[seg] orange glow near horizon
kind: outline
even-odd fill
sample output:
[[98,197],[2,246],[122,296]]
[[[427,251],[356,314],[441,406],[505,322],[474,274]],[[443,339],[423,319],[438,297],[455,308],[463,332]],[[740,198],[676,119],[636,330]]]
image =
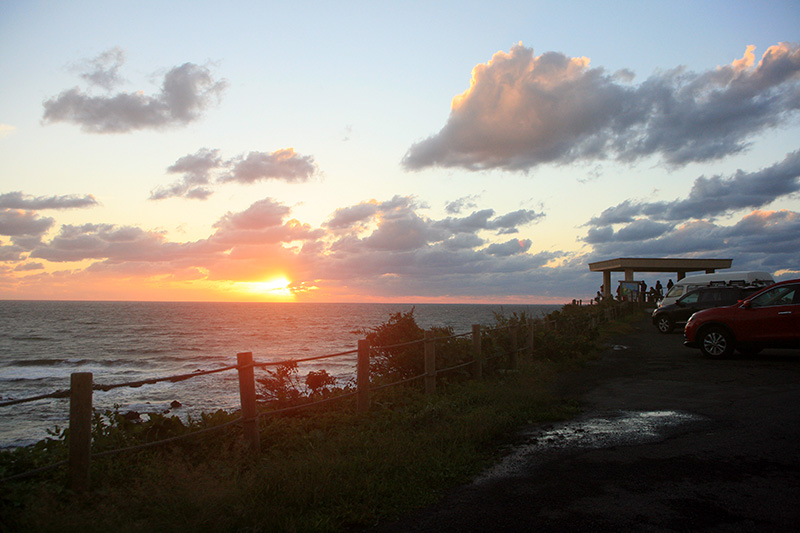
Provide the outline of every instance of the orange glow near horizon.
[[280,276],[266,281],[256,282],[236,282],[235,287],[241,291],[253,295],[262,295],[270,299],[285,301],[289,301],[294,300],[294,294],[290,286],[292,282],[284,276]]
[[203,302],[358,303],[447,304],[565,304],[573,297],[514,295],[492,296],[440,295],[378,295],[350,289],[322,284],[315,281],[303,282],[292,282],[286,275],[276,272],[261,281],[210,280],[202,275],[185,278],[166,276],[137,277],[133,276],[118,277],[112,275],[91,277],[84,274],[67,271],[19,276],[13,286],[9,286],[0,299],[110,301],[170,301]]

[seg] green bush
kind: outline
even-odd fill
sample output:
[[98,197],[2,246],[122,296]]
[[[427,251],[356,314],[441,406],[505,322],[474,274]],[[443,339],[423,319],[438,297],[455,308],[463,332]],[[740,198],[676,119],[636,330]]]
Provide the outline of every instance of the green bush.
[[[378,383],[390,382],[424,375],[424,344],[423,340],[425,332],[416,322],[413,308],[407,312],[399,312],[390,316],[387,322],[366,330],[358,330],[370,344],[370,375],[372,380]],[[445,369],[469,361],[471,356],[470,348],[471,342],[468,338],[454,337],[453,327],[432,327],[430,330],[435,340],[436,362],[437,370]],[[467,374],[461,371],[462,376]]]

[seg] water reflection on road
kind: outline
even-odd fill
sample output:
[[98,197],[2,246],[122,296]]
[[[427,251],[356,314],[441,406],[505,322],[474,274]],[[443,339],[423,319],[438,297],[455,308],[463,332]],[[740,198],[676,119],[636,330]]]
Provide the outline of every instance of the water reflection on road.
[[616,411],[573,420],[527,431],[521,434],[522,442],[512,446],[510,452],[497,464],[483,472],[474,482],[478,484],[498,479],[523,475],[546,458],[551,457],[554,452],[579,449],[596,449],[654,442],[664,439],[669,431],[687,423],[704,420],[703,417],[689,413],[670,410],[663,411]]

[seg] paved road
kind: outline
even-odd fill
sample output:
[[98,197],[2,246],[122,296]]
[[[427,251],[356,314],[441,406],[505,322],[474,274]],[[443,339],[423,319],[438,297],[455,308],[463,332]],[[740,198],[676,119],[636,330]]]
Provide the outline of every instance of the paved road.
[[526,428],[505,460],[470,484],[454,490],[438,504],[395,523],[378,526],[375,532],[604,531],[799,531],[800,523],[800,351],[766,351],[756,357],[717,361],[702,358],[698,351],[682,347],[682,334],[660,335],[644,316],[633,334],[615,340],[616,346],[580,371],[564,377],[559,386],[565,394],[579,396],[586,404],[585,414],[570,423]]

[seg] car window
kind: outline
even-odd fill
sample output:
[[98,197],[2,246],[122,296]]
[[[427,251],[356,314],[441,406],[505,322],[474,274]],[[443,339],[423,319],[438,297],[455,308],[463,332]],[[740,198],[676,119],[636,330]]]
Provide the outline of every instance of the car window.
[[682,298],[680,299],[681,303],[686,304],[693,304],[697,302],[700,294],[699,292],[695,292],[687,294]]
[[795,296],[798,291],[798,286],[790,285],[773,288],[752,299],[751,304],[752,307],[760,307],[773,306],[790,305],[795,302]]
[[718,290],[709,290],[700,292],[699,302],[706,304],[712,304],[720,302],[722,298],[722,293]]
[[732,305],[738,301],[743,297],[739,291],[727,291],[722,294],[721,302],[720,303],[724,305]]

